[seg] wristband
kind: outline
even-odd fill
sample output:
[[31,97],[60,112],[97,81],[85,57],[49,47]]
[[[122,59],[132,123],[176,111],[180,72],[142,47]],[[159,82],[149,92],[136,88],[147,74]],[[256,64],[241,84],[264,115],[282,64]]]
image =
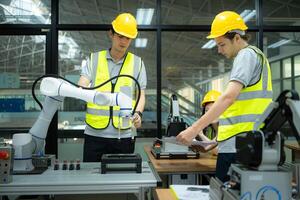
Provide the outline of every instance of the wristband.
[[134,112],[137,113],[140,117],[141,119],[143,115],[142,113],[143,112],[137,111]]

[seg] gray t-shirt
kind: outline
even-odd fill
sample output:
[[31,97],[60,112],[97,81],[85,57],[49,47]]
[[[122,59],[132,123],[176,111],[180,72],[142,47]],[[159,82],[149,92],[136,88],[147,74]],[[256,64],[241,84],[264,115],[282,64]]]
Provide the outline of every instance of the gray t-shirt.
[[[240,50],[234,60],[233,65],[230,76],[230,81],[235,81],[239,82],[245,86],[243,87],[246,87],[254,84],[258,82],[259,81],[262,70],[262,62],[260,57],[253,49],[247,48],[243,48],[245,49]],[[236,152],[235,143],[235,137],[233,137],[229,139],[222,142],[219,142],[219,147],[218,152],[221,153],[234,153]]]
[[[98,130],[92,128],[87,125],[85,129],[85,134],[98,137],[113,138],[117,138],[119,137],[119,133],[118,129],[114,128],[111,121],[109,125],[106,129]],[[115,63],[112,58],[109,52],[109,50],[107,50],[106,58],[107,58],[108,65],[110,76],[111,77],[116,76],[118,75],[123,63],[125,58],[124,58],[119,61]],[[141,68],[140,72],[136,72],[140,74],[134,74],[134,77],[139,77],[137,78],[141,88],[141,90],[145,90],[147,85],[147,79],[145,67],[144,63],[141,59]],[[88,59],[87,61],[83,63],[82,70],[80,75],[85,77],[92,81],[92,75],[93,69],[91,69],[90,62]],[[132,136],[132,130],[128,129],[130,130],[121,130],[120,138],[127,138]],[[113,82],[114,83],[116,82],[116,78]]]

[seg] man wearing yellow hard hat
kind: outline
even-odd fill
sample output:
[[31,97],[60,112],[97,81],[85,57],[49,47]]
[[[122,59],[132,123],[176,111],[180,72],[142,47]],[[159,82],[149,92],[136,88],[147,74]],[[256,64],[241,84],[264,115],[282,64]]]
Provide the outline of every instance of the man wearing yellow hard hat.
[[[216,141],[216,137],[218,132],[218,119],[215,119],[215,120],[211,122],[211,124],[203,129],[198,135],[196,139],[204,141]],[[215,90],[209,90],[205,95],[201,103],[202,111],[202,115],[204,115],[212,106],[221,95],[221,93],[219,91]],[[204,147],[197,145],[193,146],[193,144],[191,147],[193,151],[195,151],[206,152],[211,151],[213,155],[217,155],[218,152],[216,146],[217,148],[217,143],[215,144],[211,144]]]
[[209,111],[198,120],[190,127],[177,136],[177,140],[185,144],[189,145],[194,137],[205,127],[211,123],[214,119],[219,118],[219,124],[217,140],[219,143],[218,156],[216,170],[216,177],[223,181],[229,180],[227,173],[231,163],[235,163],[235,136],[242,132],[253,130],[255,121],[264,111],[272,100],[272,88],[270,68],[267,58],[258,48],[248,44],[249,37],[246,33],[247,27],[240,15],[231,11],[225,11],[217,14],[212,23],[210,35],[206,38],[214,39],[217,45],[219,53],[230,59],[234,59],[229,82],[225,91],[213,105]]
[[[144,63],[141,58],[127,51],[133,39],[135,39],[138,33],[136,18],[129,13],[121,13],[112,22],[112,26],[108,34],[111,40],[111,48],[97,52],[92,53],[84,66],[83,64],[81,75],[78,84],[85,87],[91,87],[96,86],[119,74],[132,76],[139,81],[141,89],[141,96],[134,115],[132,119],[133,126],[137,128],[141,127],[142,118],[142,114],[145,104],[145,91],[147,83],[147,78]],[[83,162],[95,162],[100,161],[103,154],[124,153],[133,153],[135,144],[134,140],[132,140],[132,135],[130,127],[123,127],[119,129],[123,124],[117,114],[120,110],[118,107],[100,106],[91,103],[87,103],[86,122],[87,125],[84,132],[85,136]],[[125,86],[132,89],[133,92],[127,91],[133,100],[133,106],[136,104],[134,91],[136,87],[135,82],[127,77],[120,77],[97,89],[102,92],[118,92],[124,90]]]

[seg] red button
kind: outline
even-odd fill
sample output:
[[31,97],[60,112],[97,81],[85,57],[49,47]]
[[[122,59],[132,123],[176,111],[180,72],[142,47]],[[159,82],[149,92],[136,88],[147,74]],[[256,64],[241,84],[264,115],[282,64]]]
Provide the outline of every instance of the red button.
[[9,153],[6,151],[0,151],[0,159],[2,159],[7,160],[9,157]]

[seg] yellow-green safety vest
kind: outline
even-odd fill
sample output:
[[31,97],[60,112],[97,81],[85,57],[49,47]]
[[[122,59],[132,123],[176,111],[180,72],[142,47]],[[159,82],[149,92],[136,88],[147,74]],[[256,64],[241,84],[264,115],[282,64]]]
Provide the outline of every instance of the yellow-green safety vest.
[[242,89],[239,95],[234,103],[220,116],[219,121],[219,125],[218,132],[217,141],[223,141],[228,139],[240,133],[247,131],[253,130],[255,122],[259,119],[261,115],[272,101],[272,87],[271,74],[270,67],[268,61],[263,53],[257,48],[253,46],[247,46],[254,50],[261,59],[262,69],[259,81],[252,85],[246,87]]
[[[112,123],[115,128],[119,128],[123,130],[131,128],[131,122],[125,126],[122,125],[122,118],[119,118],[120,108],[119,106],[99,106],[92,103],[88,103],[87,106],[86,119],[86,123],[91,127],[95,129],[103,129],[107,128],[111,119],[112,119]],[[92,86],[96,86],[106,81],[111,78],[109,72],[108,64],[106,56],[107,52],[106,50],[98,52],[91,54],[90,61],[91,61],[90,66],[94,65],[95,73],[94,82]],[[114,85],[110,82],[101,87],[96,90],[102,92],[106,92],[110,93],[114,92],[116,93],[120,92],[122,87],[127,87],[131,88],[131,94],[126,94],[131,96],[132,100],[132,107],[134,107],[136,103],[135,98],[133,97],[135,85],[133,80],[127,77],[118,77]],[[134,67],[137,66],[134,62],[136,56],[133,54],[128,52],[125,58],[122,66],[120,70],[119,75],[123,74],[128,75],[134,76]]]

